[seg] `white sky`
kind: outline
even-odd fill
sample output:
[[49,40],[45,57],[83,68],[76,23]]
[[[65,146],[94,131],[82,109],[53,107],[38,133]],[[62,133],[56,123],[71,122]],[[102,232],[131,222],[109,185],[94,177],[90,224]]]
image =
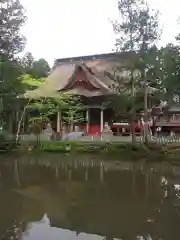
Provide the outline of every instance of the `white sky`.
[[[56,58],[71,57],[76,56],[106,53],[111,52],[114,47],[115,39],[111,24],[109,23],[109,19],[115,19],[118,17],[117,4],[117,0],[53,0],[49,1],[41,0],[20,0],[27,11],[28,22],[22,30],[27,39],[27,43],[25,51],[29,51],[32,52],[35,58],[44,57],[51,65]],[[180,25],[178,25],[177,20],[180,15],[180,0],[148,0],[152,7],[161,11],[161,24],[163,27],[163,31],[161,43],[163,45],[169,42],[174,42],[174,38],[180,31]]]

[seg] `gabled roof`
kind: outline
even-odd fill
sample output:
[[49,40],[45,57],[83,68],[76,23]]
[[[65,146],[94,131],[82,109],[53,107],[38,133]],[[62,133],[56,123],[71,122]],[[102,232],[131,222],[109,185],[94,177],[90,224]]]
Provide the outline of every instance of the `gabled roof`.
[[82,63],[77,64],[75,67],[74,73],[72,75],[69,79],[66,86],[63,88],[65,89],[69,88],[67,87],[69,86],[76,82],[76,75],[80,70],[83,71],[85,76],[84,81],[85,81],[90,84],[96,89],[104,89],[108,91],[109,90],[111,89],[104,83],[104,82],[97,78],[95,74],[92,70],[92,69],[88,67],[85,63],[82,62]]
[[[70,81],[72,81],[75,71],[77,67],[81,67],[85,73],[87,77],[87,78],[91,83],[92,85],[100,87],[101,90],[106,89],[106,90],[110,90],[110,86],[113,83],[111,79],[105,74],[106,70],[108,72],[112,71],[113,67],[115,67],[115,64],[119,64],[119,60],[120,54],[116,53],[111,53],[109,54],[104,54],[88,56],[84,56],[72,58],[60,59],[56,60],[53,69],[54,69],[50,75],[49,78],[55,80],[56,76],[59,76],[59,79],[63,72],[66,65],[66,74],[70,73],[68,74],[72,77],[66,79],[66,84]],[[61,86],[59,86],[58,81],[59,83],[58,77],[57,77],[57,81],[56,79],[57,84],[60,88],[58,89],[60,90],[65,88],[65,82],[61,80]],[[55,76],[54,72],[58,72],[60,73]],[[74,66],[74,70],[70,67]]]

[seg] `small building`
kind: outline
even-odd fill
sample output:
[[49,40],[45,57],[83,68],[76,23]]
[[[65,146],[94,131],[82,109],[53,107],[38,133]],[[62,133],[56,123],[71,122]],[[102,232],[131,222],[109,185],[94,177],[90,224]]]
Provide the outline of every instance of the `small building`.
[[163,132],[172,133],[170,132],[179,133],[180,131],[180,105],[175,104],[173,105],[168,105],[161,108],[159,108],[161,113],[157,118],[155,123],[156,127],[161,127]]

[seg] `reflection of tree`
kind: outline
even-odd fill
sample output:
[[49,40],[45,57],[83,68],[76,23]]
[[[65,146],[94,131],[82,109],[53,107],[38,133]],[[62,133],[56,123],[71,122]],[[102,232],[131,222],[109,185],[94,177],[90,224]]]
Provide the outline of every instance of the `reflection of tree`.
[[[129,232],[129,236],[133,236],[136,229],[141,229],[143,226],[143,222],[147,214],[146,209],[147,209],[145,200],[146,194],[145,190],[141,191],[145,187],[145,180],[144,185],[140,184],[142,189],[137,192],[132,191],[133,178],[129,172],[122,173],[121,177],[113,172],[108,172],[106,178],[106,183],[102,184],[100,182],[73,182],[73,177],[71,182],[62,182],[52,189],[46,186],[41,185],[32,187],[27,187],[22,190],[17,191],[27,199],[32,199],[29,203],[32,207],[32,201],[36,202],[34,210],[37,211],[37,208],[48,212],[52,219],[55,225],[66,228],[75,229],[80,232],[86,232],[90,233],[94,232],[100,235],[108,235],[107,232],[109,229],[117,236],[121,234],[126,234]],[[139,183],[143,182],[143,177],[140,173],[139,178]],[[95,169],[90,171],[92,174],[96,172]],[[116,182],[118,182],[118,192],[117,187]],[[33,208],[30,208],[32,213]],[[122,228],[119,230],[119,225]],[[131,229],[131,234],[128,230]],[[124,184],[126,181],[126,188]],[[138,174],[137,176],[137,182],[138,180]]]
[[[17,225],[21,217],[22,210],[21,208],[21,204],[20,204],[22,200],[21,196],[15,193],[9,189],[1,189],[0,194],[1,194],[0,201],[0,236],[2,236],[6,229],[9,229],[12,233],[14,224],[14,219],[18,220],[17,221]],[[2,179],[1,180],[2,182]]]
[[16,182],[18,187],[22,186],[21,185],[19,175],[19,169],[18,162],[16,159],[14,162],[14,168],[15,182]]

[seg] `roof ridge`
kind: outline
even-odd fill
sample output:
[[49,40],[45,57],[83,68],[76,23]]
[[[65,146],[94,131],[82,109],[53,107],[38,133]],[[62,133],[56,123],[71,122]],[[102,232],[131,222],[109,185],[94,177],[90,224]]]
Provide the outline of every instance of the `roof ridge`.
[[79,56],[64,58],[60,58],[55,60],[54,65],[58,65],[66,63],[69,63],[67,62],[71,63],[81,61],[99,60],[106,59],[111,59],[115,57],[116,56],[120,55],[122,53],[116,52],[113,52],[109,53],[97,54],[91,55]]

